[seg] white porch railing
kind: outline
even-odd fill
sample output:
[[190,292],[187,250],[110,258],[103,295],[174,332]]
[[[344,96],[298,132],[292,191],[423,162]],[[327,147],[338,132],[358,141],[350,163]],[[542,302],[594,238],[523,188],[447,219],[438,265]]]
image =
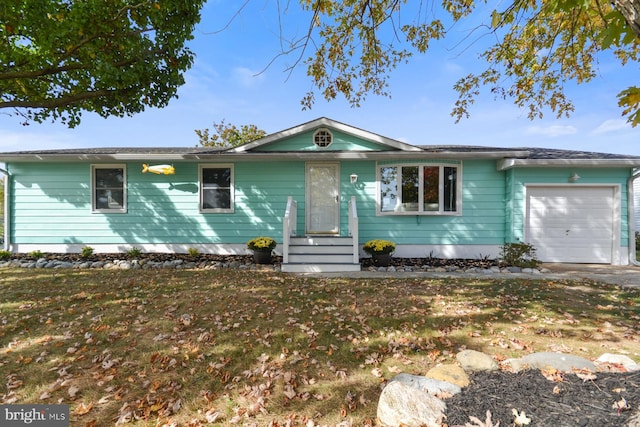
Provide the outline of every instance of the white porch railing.
[[290,236],[296,236],[297,218],[297,202],[289,195],[287,202],[285,213],[283,220],[283,263],[289,263],[289,252]]
[[353,244],[353,263],[358,265],[359,261],[359,239],[358,232],[359,228],[356,201],[356,197],[353,195],[349,203],[348,218],[348,230],[349,234],[352,238]]

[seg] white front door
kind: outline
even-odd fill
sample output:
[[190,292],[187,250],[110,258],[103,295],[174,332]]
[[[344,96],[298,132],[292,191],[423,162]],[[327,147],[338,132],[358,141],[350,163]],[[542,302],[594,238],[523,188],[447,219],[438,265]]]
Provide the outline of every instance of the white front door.
[[306,234],[339,234],[339,228],[340,204],[339,181],[339,163],[307,163],[306,176],[307,181],[306,190]]

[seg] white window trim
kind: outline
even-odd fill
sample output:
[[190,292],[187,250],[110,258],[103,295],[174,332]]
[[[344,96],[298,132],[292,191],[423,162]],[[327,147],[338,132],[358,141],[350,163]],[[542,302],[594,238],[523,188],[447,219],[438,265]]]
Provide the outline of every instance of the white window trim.
[[[212,164],[200,164],[198,174],[199,210],[200,213],[234,213],[235,201],[234,192],[235,194],[234,176],[235,176],[233,164],[220,164],[214,163]],[[208,169],[210,168],[214,168],[218,169],[225,168],[230,168],[230,208],[226,209],[219,208],[213,209],[203,209],[203,184],[202,173],[203,169]]]
[[[91,184],[90,186],[91,190],[91,213],[103,213],[118,214],[127,213],[127,169],[125,164],[91,164],[90,180]],[[114,209],[100,209],[96,208],[96,192],[95,173],[96,169],[123,169],[123,204],[122,208]]]
[[[334,138],[333,134],[329,129],[325,128],[321,128],[316,130],[313,134],[313,142],[317,149],[325,149],[329,147],[333,144]],[[329,135],[330,139],[330,142],[326,145],[322,146],[317,144],[316,141],[316,136],[321,132],[323,132]]]
[[[462,216],[462,163],[444,163],[420,162],[404,163],[400,162],[396,163],[376,163],[376,216]],[[456,195],[456,211],[444,211],[444,182],[439,180],[439,206],[438,211],[381,211],[382,203],[380,194],[381,190],[381,174],[380,172],[382,167],[394,167],[398,168],[407,167],[418,167],[420,185],[423,186],[423,167],[439,167],[439,176],[444,174],[443,167],[455,167],[457,170]],[[418,205],[419,209],[423,208],[424,202],[423,198],[424,192],[420,191],[418,194]]]

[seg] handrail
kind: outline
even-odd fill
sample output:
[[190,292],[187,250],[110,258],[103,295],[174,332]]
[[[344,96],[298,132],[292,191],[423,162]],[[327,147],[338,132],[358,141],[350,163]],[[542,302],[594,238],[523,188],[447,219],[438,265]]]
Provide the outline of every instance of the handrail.
[[358,265],[359,261],[359,240],[358,231],[359,227],[356,201],[356,197],[352,195],[349,205],[348,222],[349,234],[352,238],[353,246],[353,263]]
[[287,203],[283,220],[283,263],[288,263],[289,253],[290,237],[296,235],[297,219],[297,203],[292,196],[288,196]]

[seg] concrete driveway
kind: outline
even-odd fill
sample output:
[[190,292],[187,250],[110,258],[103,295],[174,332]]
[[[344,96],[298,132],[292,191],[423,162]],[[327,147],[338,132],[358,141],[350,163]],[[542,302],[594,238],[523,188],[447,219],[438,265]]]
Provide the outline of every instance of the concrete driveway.
[[573,279],[582,278],[586,278],[612,284],[634,287],[640,289],[640,266],[619,266],[600,264],[568,264],[544,263],[541,267],[551,271],[545,275],[551,274]]
[[485,278],[490,277],[504,279],[512,278],[541,279],[555,279],[559,280],[566,279],[574,280],[584,278],[615,285],[632,287],[640,289],[640,266],[616,266],[600,264],[566,264],[544,263],[539,268],[541,272],[533,273],[520,273],[488,275],[483,273],[449,272],[442,273],[417,271],[407,272],[388,271],[384,272],[364,270],[357,272],[323,273],[302,273],[312,277],[339,277],[380,279],[381,278],[425,278],[429,277],[440,278],[465,277],[470,278]]

